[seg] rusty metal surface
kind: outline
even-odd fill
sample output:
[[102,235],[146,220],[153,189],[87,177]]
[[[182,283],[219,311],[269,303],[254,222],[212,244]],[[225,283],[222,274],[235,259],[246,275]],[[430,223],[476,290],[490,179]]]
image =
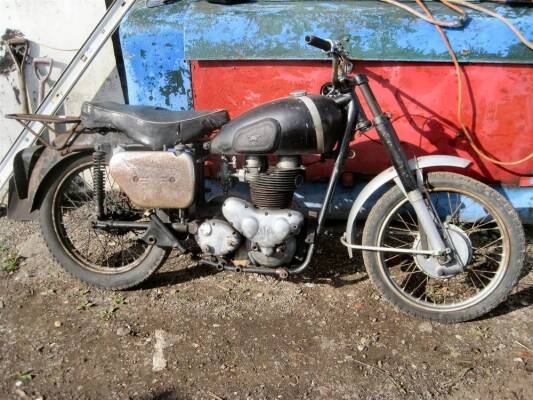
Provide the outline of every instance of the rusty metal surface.
[[[10,196],[10,203],[12,198],[18,204],[12,204],[12,206],[17,208],[16,219],[28,219],[33,218],[32,212],[40,207],[40,203],[47,187],[51,184],[50,178],[53,177],[55,171],[61,168],[66,162],[72,158],[79,157],[92,151],[97,144],[108,148],[112,148],[118,145],[126,145],[134,143],[127,137],[119,132],[112,132],[105,134],[101,134],[97,132],[90,133],[82,133],[74,138],[71,145],[61,152],[48,147],[44,149],[31,169],[27,171],[29,178],[27,189],[27,198],[18,200],[18,196],[14,197]],[[61,143],[66,139],[62,137],[55,138]],[[68,133],[62,136],[68,136]]]
[[113,155],[110,161],[110,173],[122,190],[127,194],[134,204],[143,208],[187,208],[193,203],[195,194],[195,176],[194,161],[191,155],[185,152],[177,153],[162,151],[157,152],[149,151],[123,151]]
[[35,114],[8,114],[3,117],[10,119],[25,121],[36,121],[46,123],[64,124],[73,123],[80,123],[81,121],[80,116],[58,116]]
[[[480,158],[461,134],[457,119],[457,91],[455,71],[452,64],[379,62],[356,62],[355,71],[368,75],[374,92],[383,109],[392,114],[400,139],[409,158],[432,154],[456,155],[474,161],[468,173],[486,181],[497,181],[510,185],[518,185],[521,177],[533,175],[533,160],[515,166],[501,167]],[[465,87],[463,110],[465,122],[478,144],[491,155],[504,161],[520,159],[532,151],[533,103],[533,67],[525,65],[506,66],[499,64],[469,64],[464,67]],[[292,90],[302,89],[310,93],[318,93],[323,83],[330,80],[331,63],[317,61],[197,61],[192,64],[195,107],[210,109],[225,107],[233,118],[253,107],[268,101],[285,96]],[[358,136],[351,145],[357,157],[346,161],[346,171],[374,176],[389,166],[389,160],[382,146],[364,136]],[[305,173],[311,179],[330,177],[331,162],[317,163],[318,156],[304,156],[304,162],[311,164]],[[374,140],[379,139],[373,129],[368,135]]]

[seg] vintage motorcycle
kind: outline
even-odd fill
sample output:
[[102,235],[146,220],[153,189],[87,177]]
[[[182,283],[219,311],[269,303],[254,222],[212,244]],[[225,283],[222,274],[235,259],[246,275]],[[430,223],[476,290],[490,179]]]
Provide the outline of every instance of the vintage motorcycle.
[[[275,275],[283,279],[308,269],[324,229],[335,188],[350,150],[349,145],[355,135],[375,127],[393,165],[370,181],[354,201],[342,241],[351,258],[353,250],[362,250],[367,272],[380,293],[399,309],[420,317],[443,322],[465,321],[483,315],[503,301],[520,278],[524,263],[525,239],[520,219],[508,201],[495,190],[476,180],[447,170],[466,168],[471,162],[455,156],[433,155],[407,160],[388,115],[382,111],[364,74],[351,75],[352,65],[340,42],[307,35],[306,42],[332,57],[332,81],[324,85],[319,96],[300,91],[253,109],[230,121],[226,111],[173,111],[154,107],[86,102],[79,117],[56,117],[32,115],[10,115],[19,120],[38,120],[49,125],[60,122],[74,124],[71,130],[56,135],[55,141],[27,148],[16,156],[7,212],[13,217],[26,218],[38,210],[43,236],[54,257],[67,271],[91,285],[112,289],[124,289],[136,286],[152,275],[164,262],[172,248],[195,256],[199,263],[221,270]],[[322,158],[335,160],[320,212],[305,210],[293,201],[293,194],[306,177],[301,154],[321,154]],[[361,244],[357,244],[356,220],[364,205],[377,193],[381,194],[366,219]],[[204,174],[206,160],[219,159],[217,195]],[[249,186],[249,197],[231,194],[236,181]],[[369,120],[356,93],[361,93],[373,117]]]

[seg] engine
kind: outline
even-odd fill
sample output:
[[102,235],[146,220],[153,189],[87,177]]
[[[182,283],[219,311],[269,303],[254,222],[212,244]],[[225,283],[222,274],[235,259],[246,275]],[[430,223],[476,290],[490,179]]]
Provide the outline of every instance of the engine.
[[303,213],[290,208],[295,190],[304,181],[304,172],[298,156],[280,156],[276,164],[269,167],[266,156],[246,156],[244,167],[231,174],[250,186],[251,202],[235,197],[226,198],[222,206],[222,214],[227,222],[220,220],[208,220],[201,225],[196,236],[197,242],[205,253],[220,256],[225,256],[236,251],[240,243],[237,232],[247,240],[241,247],[241,253],[245,252],[248,258],[252,263],[270,267],[277,267],[289,263],[295,255],[297,248],[296,236],[300,233],[304,220]]

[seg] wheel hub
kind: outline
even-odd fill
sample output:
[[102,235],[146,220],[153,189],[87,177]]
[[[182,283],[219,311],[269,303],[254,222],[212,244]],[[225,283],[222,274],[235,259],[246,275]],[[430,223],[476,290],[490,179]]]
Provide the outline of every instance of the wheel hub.
[[[429,276],[436,278],[450,278],[464,271],[464,267],[469,263],[472,257],[472,244],[467,234],[461,229],[454,225],[450,224],[445,227],[445,234],[443,235],[448,246],[451,250],[450,259],[447,263],[443,264],[434,256],[416,255],[414,257],[416,265]],[[423,250],[422,241],[419,233],[413,245],[413,250]]]

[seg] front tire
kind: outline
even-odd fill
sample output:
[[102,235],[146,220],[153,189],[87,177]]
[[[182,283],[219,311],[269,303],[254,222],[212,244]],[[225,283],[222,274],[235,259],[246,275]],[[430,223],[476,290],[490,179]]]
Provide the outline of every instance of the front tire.
[[[464,272],[448,279],[430,277],[423,272],[418,261],[413,255],[390,252],[363,252],[366,269],[373,283],[385,298],[398,308],[415,316],[444,323],[451,323],[471,320],[487,313],[505,300],[521,276],[525,257],[525,238],[521,221],[510,203],[499,193],[483,183],[462,175],[445,172],[428,173],[427,184],[434,204],[441,220],[468,235],[474,252]],[[400,188],[395,186],[383,195],[373,207],[366,222],[363,235],[363,245],[375,246],[413,248],[420,239],[416,217]]]
[[[66,162],[61,170],[56,172],[52,183],[48,188],[40,208],[40,226],[46,244],[55,259],[65,270],[81,280],[93,286],[107,289],[118,290],[134,287],[147,279],[166,261],[169,251],[152,245],[147,245],[139,241],[135,232],[115,232],[114,234],[98,231],[91,227],[90,221],[94,216],[94,195],[91,183],[93,161],[90,153]],[[106,199],[114,193],[120,193],[121,201],[127,197],[117,189],[111,178],[106,177]],[[129,216],[133,220],[137,217],[133,210],[128,208]],[[115,205],[113,209],[115,213],[126,212]],[[142,218],[142,210],[134,210],[139,213],[138,218]]]

